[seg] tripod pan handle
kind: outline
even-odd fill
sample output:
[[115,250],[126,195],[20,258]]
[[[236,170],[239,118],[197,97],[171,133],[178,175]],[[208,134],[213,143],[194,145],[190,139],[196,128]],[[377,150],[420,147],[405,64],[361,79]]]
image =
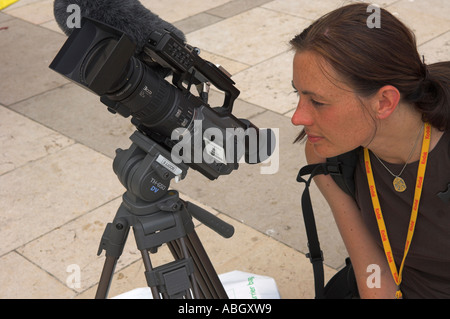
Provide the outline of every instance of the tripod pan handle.
[[231,238],[234,233],[234,227],[231,225],[223,221],[217,217],[206,210],[190,202],[185,202],[185,205],[189,213],[198,220],[213,230],[220,235],[225,238]]

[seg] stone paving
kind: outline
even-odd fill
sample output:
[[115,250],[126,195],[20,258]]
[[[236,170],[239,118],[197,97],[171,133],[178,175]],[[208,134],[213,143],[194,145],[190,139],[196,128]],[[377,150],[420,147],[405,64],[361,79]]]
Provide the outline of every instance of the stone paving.
[[[54,20],[52,0],[21,0],[0,11],[0,142],[0,298],[93,298],[105,257],[96,255],[101,236],[106,224],[112,220],[120,204],[124,189],[111,169],[116,148],[128,148],[134,127],[127,119],[110,114],[97,97],[47,68],[66,39]],[[278,159],[265,164],[243,165],[230,175],[211,182],[192,169],[184,181],[172,187],[180,191],[182,197],[206,208],[235,227],[235,236],[226,240],[203,225],[197,223],[197,231],[218,273],[239,270],[275,278],[282,299],[314,298],[312,268],[305,256],[307,246],[300,205],[300,196],[303,189],[295,180],[298,169],[305,164],[302,146],[291,144],[299,130],[291,125],[290,119],[297,102],[291,86],[293,54],[287,45],[290,39],[323,14],[349,2],[334,0],[309,1],[305,0],[190,0],[142,0],[146,7],[183,31],[189,43],[201,49],[203,58],[226,67],[241,93],[232,113],[239,118],[247,118],[260,128],[269,127],[279,129]],[[450,59],[450,8],[448,0],[386,0],[379,3],[408,24],[416,33],[420,51],[429,63]],[[346,253],[328,207],[313,185],[313,199],[321,244],[325,257],[326,278],[330,278],[343,264]],[[116,269],[110,296],[114,296],[146,285],[141,257],[131,234]],[[171,260],[165,247],[151,258],[158,264]],[[221,93],[215,92],[210,99],[211,105],[221,102]],[[79,270],[78,287],[71,280],[75,270]],[[260,174],[264,168],[273,170],[273,174]]]

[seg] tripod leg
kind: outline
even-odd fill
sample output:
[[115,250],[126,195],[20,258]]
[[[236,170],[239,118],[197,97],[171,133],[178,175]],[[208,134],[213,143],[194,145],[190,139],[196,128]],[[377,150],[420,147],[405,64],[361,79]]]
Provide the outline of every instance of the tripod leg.
[[[146,272],[147,273],[149,273],[153,271],[153,270],[150,258],[147,250],[142,250],[141,252],[142,258]],[[150,286],[151,291],[153,296],[153,299],[161,299],[160,296],[158,289],[154,286]]]
[[196,232],[194,231],[187,235],[189,241],[192,245],[192,251],[196,253],[191,254],[198,256],[199,260],[199,266],[202,266],[207,278],[209,283],[211,284],[214,289],[214,294],[220,299],[228,299],[228,296],[215,270],[213,265],[208,256]]
[[[200,295],[199,293],[199,289],[198,284],[195,273],[195,270],[190,276],[194,298],[198,299]],[[178,239],[181,246],[181,250],[184,258],[188,258],[189,257],[189,253],[187,248],[185,238]]]
[[[199,287],[199,298],[210,299],[228,299],[228,296],[201,242],[198,236],[194,230],[186,236],[186,244],[189,255],[194,260],[194,272],[197,283]],[[181,245],[178,240],[167,243],[175,259],[179,259],[183,256],[181,252]]]
[[114,221],[106,226],[104,233],[101,240],[100,246],[98,251],[98,255],[100,255],[104,249],[106,252],[106,258],[103,269],[98,286],[95,299],[106,299],[108,294],[114,272],[117,262],[121,255],[129,232],[129,223],[124,217],[116,217],[123,213],[121,206]]
[[104,265],[99,284],[97,290],[96,294],[95,299],[106,299],[106,298],[108,294],[111,282],[117,262],[118,258],[110,256],[107,256]]

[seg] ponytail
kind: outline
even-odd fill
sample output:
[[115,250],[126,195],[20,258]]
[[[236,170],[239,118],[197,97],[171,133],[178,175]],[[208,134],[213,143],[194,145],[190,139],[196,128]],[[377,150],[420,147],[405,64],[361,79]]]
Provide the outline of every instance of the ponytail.
[[405,100],[415,105],[418,111],[422,113],[423,121],[428,122],[433,126],[442,131],[446,131],[450,130],[450,61],[445,62],[441,62],[425,66],[425,74],[416,92],[410,95],[405,97]]

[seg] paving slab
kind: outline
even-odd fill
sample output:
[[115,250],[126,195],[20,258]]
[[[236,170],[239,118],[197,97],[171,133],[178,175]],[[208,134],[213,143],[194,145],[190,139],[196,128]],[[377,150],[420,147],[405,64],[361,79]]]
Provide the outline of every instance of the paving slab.
[[0,23],[0,29],[4,28],[0,33],[2,64],[0,70],[0,77],[2,80],[0,87],[0,103],[5,106],[21,101],[62,85],[68,81],[54,72],[50,72],[48,67],[53,58],[61,47],[64,40],[64,36],[19,19],[11,19]]
[[[0,75],[0,237],[0,298],[93,298],[104,259],[95,255],[105,224],[111,221],[120,203],[123,190],[111,168],[116,148],[129,148],[129,137],[135,129],[128,119],[110,114],[97,97],[50,70],[48,66],[66,39],[53,18],[52,0],[20,0],[0,12],[0,53],[2,60]],[[279,148],[270,162],[256,165],[241,164],[239,170],[212,182],[191,169],[186,179],[171,186],[180,191],[182,198],[194,202],[224,219],[235,227],[235,236],[225,240],[197,221],[196,229],[218,273],[238,270],[274,277],[283,298],[313,298],[312,266],[305,256],[307,249],[305,232],[301,214],[300,199],[303,188],[295,180],[299,168],[305,164],[303,144],[291,144],[300,129],[293,127],[289,119],[296,106],[296,97],[291,88],[292,56],[288,43],[291,38],[321,15],[342,5],[342,0],[311,1],[307,0],[192,0],[141,0],[146,7],[185,32],[189,43],[200,48],[202,57],[227,68],[241,93],[232,113],[239,118],[249,118],[257,127],[277,129]],[[420,52],[428,63],[450,59],[450,8],[447,0],[385,0],[378,2],[416,31]],[[326,279],[330,278],[343,264],[346,253],[328,206],[313,184],[312,197],[321,244],[325,258]],[[131,235],[115,274],[110,297],[145,285],[142,262]],[[154,257],[156,263],[164,263],[172,258],[164,246]],[[210,100],[211,106],[220,106],[224,95],[213,89]],[[81,278],[71,276],[78,270]]]

